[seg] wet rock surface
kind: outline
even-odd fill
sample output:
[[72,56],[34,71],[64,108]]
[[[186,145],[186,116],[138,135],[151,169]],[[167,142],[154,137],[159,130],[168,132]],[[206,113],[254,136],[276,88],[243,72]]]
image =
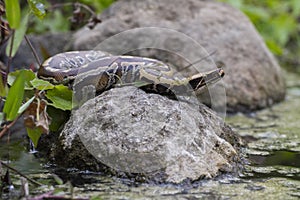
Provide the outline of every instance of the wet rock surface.
[[[83,29],[76,33],[74,39],[74,49],[92,49],[108,38],[123,31],[141,27],[157,27],[173,29],[183,33],[189,36],[200,44],[209,52],[217,51],[212,57],[214,61],[226,64],[224,65],[226,75],[224,79],[227,96],[227,106],[229,112],[257,110],[269,106],[284,99],[285,91],[284,80],[279,65],[247,17],[237,10],[225,4],[211,1],[187,0],[188,1],[174,0],[155,1],[151,0],[140,1],[138,0],[126,0],[122,1],[118,1],[101,15],[102,23],[98,25],[93,30]],[[156,58],[166,62],[171,63],[179,68],[187,65],[185,58],[190,62],[198,60],[206,55],[197,54],[198,49],[193,49],[191,45],[184,45],[185,41],[177,37],[173,38],[169,35],[157,34],[160,36],[154,36],[157,40],[162,39],[158,43],[165,43],[165,47],[171,50],[177,54],[181,54],[183,50],[184,60],[176,55],[167,53],[160,50],[149,49],[130,52],[132,54]],[[124,40],[116,42],[114,47],[125,50],[130,46],[135,49],[144,48],[146,46],[155,42],[147,37],[148,28],[146,34],[134,35],[130,38],[128,33],[129,41]],[[186,72],[187,76],[193,74],[195,71],[191,70]],[[201,65],[200,70],[204,69]]]
[[237,160],[239,156],[238,147],[241,143],[240,138],[214,113],[204,105],[171,100],[166,97],[155,94],[149,94],[135,87],[113,88],[88,101],[84,105],[74,112],[70,120],[66,125],[59,138],[59,143],[53,153],[55,160],[60,166],[75,167],[82,169],[103,170],[133,174],[142,174],[147,179],[178,183],[184,180],[196,180],[204,177],[209,178],[214,177],[223,172],[231,172],[235,169]]

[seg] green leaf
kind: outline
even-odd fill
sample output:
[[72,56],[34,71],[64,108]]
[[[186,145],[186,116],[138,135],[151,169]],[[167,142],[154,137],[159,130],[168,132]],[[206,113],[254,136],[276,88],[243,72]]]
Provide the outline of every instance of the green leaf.
[[0,123],[1,125],[4,121],[4,113],[2,112],[0,112]]
[[63,15],[61,11],[57,10],[54,10],[45,17],[42,21],[37,18],[35,18],[31,19],[31,20],[34,25],[33,27],[29,27],[29,31],[36,33],[43,33],[47,32],[47,33],[51,32],[52,33],[62,32],[66,32],[70,30],[70,23],[68,19]]
[[19,108],[18,113],[19,114],[23,113],[29,106],[33,101],[35,98],[35,96],[34,96],[30,99],[24,104]]
[[[236,8],[241,8],[242,4],[242,0],[226,0],[225,2],[231,5]],[[225,0],[221,1],[224,2],[224,1]]]
[[22,103],[23,98],[24,94],[25,80],[24,81],[25,73],[24,71],[21,71],[18,75],[12,86],[9,91],[7,96],[6,101],[4,106],[3,111],[6,115],[6,120],[11,121],[15,119],[17,117],[18,111]]
[[282,55],[283,51],[283,50],[274,40],[268,39],[267,38],[266,43],[268,47],[274,54],[278,55]]
[[6,14],[7,19],[11,28],[14,29],[15,29],[19,28],[20,24],[21,14],[19,0],[5,0]]
[[55,181],[58,185],[62,185],[63,184],[63,180],[57,175],[56,174],[52,174],[52,176]]
[[0,96],[2,97],[6,97],[8,90],[8,88],[6,86],[5,84],[4,86],[2,74],[0,72]]
[[68,119],[70,115],[70,112],[68,111],[64,111],[60,109],[55,108],[52,106],[48,106],[47,109],[47,113],[50,117],[52,119],[49,127],[50,131],[55,132],[59,130],[65,123]]
[[103,200],[103,198],[101,196],[97,195],[96,196],[92,196],[90,200]]
[[265,12],[267,11],[265,9],[261,7],[247,6],[243,6],[242,10],[250,19],[253,23],[257,23],[259,21],[265,21],[270,19],[270,17],[271,17],[269,12]]
[[45,5],[39,1],[37,0],[28,0],[28,3],[31,10],[35,16],[42,20],[46,15]]
[[40,79],[36,78],[31,81],[30,82],[33,87],[39,90],[44,90],[53,89],[54,87],[54,85],[47,81]]
[[17,28],[14,34],[14,37],[10,37],[8,43],[8,45],[6,47],[6,55],[9,56],[10,49],[11,45],[11,42],[13,42],[13,46],[12,50],[11,57],[15,57],[14,56],[18,50],[21,43],[23,39],[27,29],[28,19],[28,15],[26,15],[23,19],[21,24],[18,29]]
[[26,128],[27,132],[27,133],[29,137],[33,143],[36,148],[38,143],[40,137],[42,133],[42,130],[39,128],[30,129],[32,128]]
[[292,0],[291,2],[291,6],[293,10],[293,16],[298,17],[300,14],[300,1],[298,0]]
[[72,108],[72,91],[67,87],[63,85],[56,85],[52,90],[48,90],[46,94],[46,97],[50,100],[53,102],[48,104],[49,105],[51,105],[62,110],[71,110]]
[[280,45],[285,45],[287,42],[289,38],[289,35],[295,30],[296,32],[297,27],[297,23],[294,18],[290,15],[286,14],[283,14],[276,17],[275,16],[271,22],[271,24],[274,28],[274,32],[272,33],[274,37],[274,39],[278,41]]
[[31,83],[32,80],[36,77],[35,73],[30,70],[26,70],[22,69],[24,70],[18,70],[14,72],[9,73],[8,78],[8,84],[11,85],[13,84],[17,76],[22,72],[24,77],[25,87],[24,89],[29,90],[33,89],[33,87]]
[[102,1],[98,0],[100,1],[90,0],[81,0],[79,1],[85,4],[88,4],[89,6],[94,7],[97,11],[99,13],[101,12],[112,4],[115,0],[100,0]]

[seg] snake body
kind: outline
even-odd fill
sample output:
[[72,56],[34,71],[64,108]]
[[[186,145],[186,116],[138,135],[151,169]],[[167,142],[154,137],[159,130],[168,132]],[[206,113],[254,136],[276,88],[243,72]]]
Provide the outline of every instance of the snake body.
[[203,73],[199,73],[189,77],[182,77],[177,73],[168,65],[158,60],[144,57],[126,56],[114,56],[101,51],[78,51],[74,52],[69,52],[58,54],[45,61],[38,71],[38,76],[43,79],[49,80],[54,83],[73,84],[80,88],[82,88],[87,85],[94,85],[98,94],[108,89],[117,85],[140,84],[142,89],[162,94],[179,93],[185,93],[198,90],[205,86],[207,84],[213,83],[219,80],[224,76],[224,72],[222,69],[218,69]]

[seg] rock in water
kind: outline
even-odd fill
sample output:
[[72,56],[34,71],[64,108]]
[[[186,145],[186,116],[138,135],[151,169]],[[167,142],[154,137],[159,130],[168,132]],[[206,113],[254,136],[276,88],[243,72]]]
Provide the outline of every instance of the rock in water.
[[219,117],[203,104],[198,104],[172,100],[160,95],[147,93],[135,87],[124,87],[120,88],[114,88],[86,102],[78,110],[74,111],[70,120],[66,125],[59,138],[59,143],[54,151],[54,157],[58,165],[69,167],[76,167],[81,169],[100,170],[107,169],[111,171],[145,176],[149,180],[156,180],[179,183],[186,179],[195,180],[205,177],[209,178],[217,176],[221,172],[231,172],[235,167],[235,161],[239,157],[237,146],[241,144],[240,139]]
[[[200,44],[209,52],[217,51],[212,57],[214,61],[226,64],[224,68],[226,75],[224,79],[227,97],[227,108],[229,112],[246,111],[250,111],[267,107],[284,99],[285,95],[285,86],[283,76],[279,66],[277,62],[266,46],[263,40],[257,32],[252,24],[244,14],[228,5],[219,2],[199,0],[142,0],[123,0],[115,3],[107,10],[101,14],[102,23],[97,25],[94,30],[84,29],[80,30],[75,34],[74,45],[74,49],[92,49],[105,40],[123,31],[141,27],[157,27],[173,29],[189,36]],[[196,61],[205,56],[197,54],[202,49],[196,48],[192,48],[193,45],[187,44],[182,38],[167,34],[165,37],[164,34],[153,35],[153,39],[148,37],[149,29],[145,29],[139,36],[133,35],[129,41],[124,40],[116,41],[116,46],[124,50],[128,49],[134,54],[149,57],[153,57],[161,60],[165,62],[170,62],[179,68],[187,65],[186,60],[190,62]],[[132,52],[133,49],[139,49],[144,48],[150,44],[157,43],[161,44],[177,55],[151,49],[141,50]],[[183,58],[178,58],[178,55],[184,51]],[[187,74],[190,75],[195,71],[188,71]],[[203,62],[200,71],[206,64]],[[130,38],[130,33],[126,35]]]

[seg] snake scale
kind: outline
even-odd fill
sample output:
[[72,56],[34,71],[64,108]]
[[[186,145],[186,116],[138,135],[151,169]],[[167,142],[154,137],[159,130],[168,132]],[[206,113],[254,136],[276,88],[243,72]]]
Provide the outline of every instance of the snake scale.
[[222,69],[218,69],[203,73],[198,73],[188,77],[182,77],[168,65],[158,60],[144,57],[126,56],[116,56],[100,51],[73,51],[69,52],[61,53],[49,58],[43,63],[38,72],[38,77],[49,81],[55,84],[66,84],[71,85],[75,83],[82,88],[86,85],[94,85],[97,95],[117,85],[126,85],[138,83],[142,83],[140,87],[144,90],[161,94],[169,94],[186,93],[199,90],[205,86],[205,85],[213,83],[219,80],[224,76],[224,72]]

